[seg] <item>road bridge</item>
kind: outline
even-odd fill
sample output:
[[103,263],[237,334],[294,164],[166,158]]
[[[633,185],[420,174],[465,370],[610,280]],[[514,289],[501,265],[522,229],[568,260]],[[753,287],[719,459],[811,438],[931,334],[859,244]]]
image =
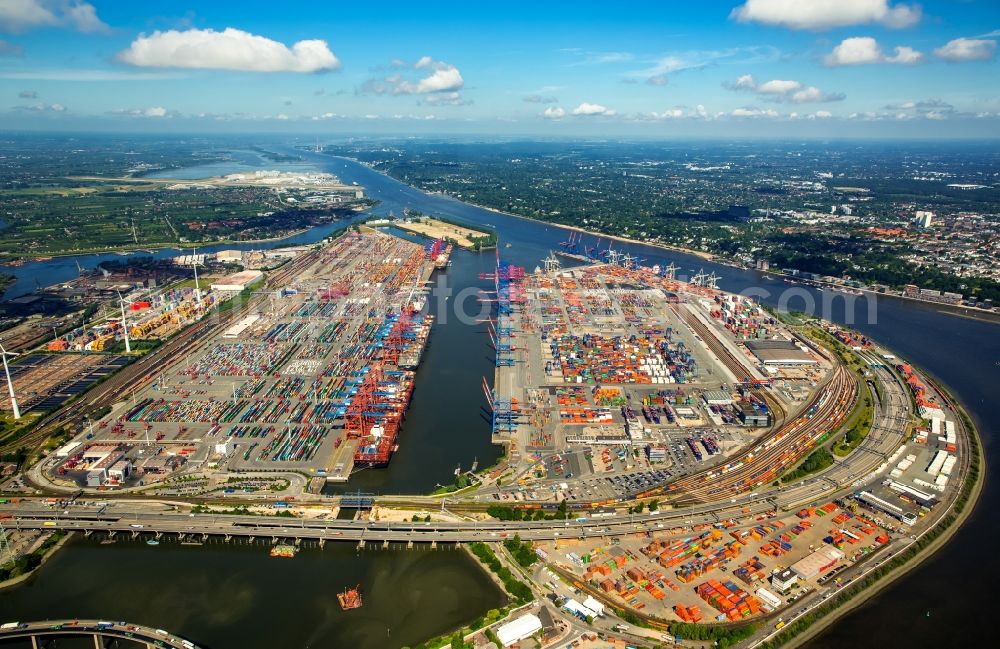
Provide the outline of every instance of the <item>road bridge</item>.
[[0,626],[0,640],[21,639],[30,640],[32,649],[48,646],[49,640],[59,637],[75,636],[92,637],[96,649],[105,649],[112,640],[123,639],[145,644],[148,649],[159,647],[178,649],[199,649],[194,643],[163,630],[121,621],[82,620],[76,619],[27,622],[10,622]]

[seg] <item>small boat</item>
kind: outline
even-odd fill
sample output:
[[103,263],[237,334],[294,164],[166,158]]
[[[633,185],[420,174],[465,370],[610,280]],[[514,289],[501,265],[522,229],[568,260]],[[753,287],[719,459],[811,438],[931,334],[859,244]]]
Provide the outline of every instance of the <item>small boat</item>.
[[150,546],[157,546],[159,545],[159,541],[155,539],[150,539],[146,541],[146,544]]
[[357,609],[362,607],[363,603],[360,593],[360,584],[353,589],[346,589],[337,595],[339,603],[342,609],[345,610]]

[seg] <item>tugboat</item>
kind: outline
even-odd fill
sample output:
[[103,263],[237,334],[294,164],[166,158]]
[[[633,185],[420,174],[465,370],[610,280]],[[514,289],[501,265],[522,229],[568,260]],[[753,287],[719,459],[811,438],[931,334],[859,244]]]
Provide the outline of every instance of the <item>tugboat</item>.
[[360,584],[353,589],[346,589],[337,595],[340,606],[344,611],[348,610],[361,608],[363,604],[360,592]]

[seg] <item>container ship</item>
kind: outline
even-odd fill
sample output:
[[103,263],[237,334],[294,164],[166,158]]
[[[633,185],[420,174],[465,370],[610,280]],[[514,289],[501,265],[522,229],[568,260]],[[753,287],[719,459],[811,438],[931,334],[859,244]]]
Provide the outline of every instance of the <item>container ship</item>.
[[449,265],[450,255],[453,250],[453,244],[442,239],[437,239],[425,245],[425,256],[427,260],[432,262],[435,268],[440,270],[445,268]]
[[561,250],[559,251],[555,251],[555,255],[566,258],[584,262],[588,262],[593,261],[585,255]]
[[354,459],[355,467],[382,467],[387,465],[392,455],[398,448],[397,440],[412,394],[414,382],[414,369],[418,366],[433,323],[433,316],[406,311],[400,314],[387,314],[379,332],[381,354],[378,360],[370,364],[352,386],[351,397],[344,414],[344,428],[348,437],[359,440]]
[[346,589],[337,595],[340,606],[344,611],[348,610],[361,608],[364,605],[360,593],[360,586],[357,586],[352,589]]
[[450,265],[450,255],[453,250],[453,244],[448,243],[445,247],[434,259],[434,265],[436,269],[441,270]]

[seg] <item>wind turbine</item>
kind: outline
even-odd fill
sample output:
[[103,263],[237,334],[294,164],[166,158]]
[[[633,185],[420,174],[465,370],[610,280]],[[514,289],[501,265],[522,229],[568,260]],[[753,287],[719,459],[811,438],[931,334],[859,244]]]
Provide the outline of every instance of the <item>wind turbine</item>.
[[0,356],[2,356],[3,365],[7,381],[14,419],[20,419],[21,415],[15,396],[14,387],[10,374],[7,359],[8,356],[15,357],[19,354],[5,351],[7,350],[0,343]]
[[130,341],[128,332],[128,328],[126,320],[125,306],[125,302],[120,292],[116,290],[116,292],[119,298],[121,310],[122,324],[126,349],[126,353],[131,353]]
[[200,286],[198,278],[197,269],[197,249],[195,246],[194,250],[194,254],[192,257],[192,265],[194,269],[195,291],[195,297],[198,307],[200,308],[201,295],[200,290]]

